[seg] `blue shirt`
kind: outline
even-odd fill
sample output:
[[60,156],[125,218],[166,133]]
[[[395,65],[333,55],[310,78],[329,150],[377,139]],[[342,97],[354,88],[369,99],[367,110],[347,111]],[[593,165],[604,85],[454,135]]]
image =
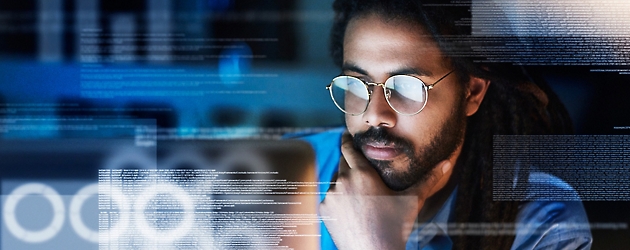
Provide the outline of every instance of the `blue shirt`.
[[[540,172],[532,172],[529,177],[529,187],[536,186],[536,189],[528,189],[526,200],[530,200],[520,205],[516,220],[516,234],[512,249],[591,249],[592,239],[585,210],[576,193],[570,186],[555,176]],[[415,227],[412,231],[406,244],[406,249],[451,249],[453,244],[452,240],[449,236],[449,223],[454,222],[455,201],[456,193],[455,189],[432,219]],[[320,203],[324,198],[329,187],[328,183],[337,171],[340,156],[341,137],[344,127],[321,133],[300,138],[312,144],[316,154],[317,177],[323,184],[319,185]],[[321,225],[321,249],[336,249],[330,235],[322,222]],[[552,194],[557,194],[555,198]]]

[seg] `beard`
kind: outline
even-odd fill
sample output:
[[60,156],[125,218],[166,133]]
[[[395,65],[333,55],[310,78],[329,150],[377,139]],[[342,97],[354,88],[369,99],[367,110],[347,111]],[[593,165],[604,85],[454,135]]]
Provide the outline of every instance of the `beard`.
[[432,171],[438,163],[448,158],[458,147],[463,142],[466,125],[466,116],[464,112],[463,103],[459,102],[463,105],[456,105],[449,116],[444,123],[439,126],[439,130],[427,146],[418,150],[416,148],[410,140],[396,136],[384,128],[371,127],[364,132],[358,132],[353,137],[353,145],[356,150],[363,152],[362,149],[365,144],[371,142],[377,142],[396,145],[396,150],[406,156],[405,170],[401,171],[396,171],[393,165],[394,161],[378,160],[367,158],[379,175],[385,184],[391,189],[395,191],[401,191],[415,185],[419,185],[423,183],[429,178]]

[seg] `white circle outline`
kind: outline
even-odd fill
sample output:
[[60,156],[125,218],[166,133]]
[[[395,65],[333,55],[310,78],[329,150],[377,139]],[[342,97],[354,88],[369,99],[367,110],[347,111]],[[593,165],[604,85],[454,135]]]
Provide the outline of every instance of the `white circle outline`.
[[[136,219],[137,227],[144,236],[160,243],[171,243],[186,235],[192,228],[194,223],[195,217],[194,211],[195,209],[194,203],[186,191],[182,187],[167,183],[163,183],[159,184],[153,185],[145,189],[141,195],[140,194],[134,205],[134,214]],[[170,230],[158,230],[152,227],[147,221],[144,212],[149,201],[154,198],[158,194],[170,194],[182,204],[184,216],[183,220],[180,222],[180,226]]]
[[[101,192],[103,194],[109,195],[114,202],[117,203],[120,211],[120,216],[116,224],[108,230],[102,230],[96,231],[92,230],[85,225],[81,217],[81,212],[84,202],[91,196],[95,194],[99,194],[99,187],[98,183],[93,183],[82,188],[76,193],[70,203],[69,218],[74,231],[82,238],[91,242],[98,243],[100,238],[101,243],[106,243],[110,241],[110,239],[116,239],[128,229],[130,222],[129,207],[130,205],[126,197],[119,188],[113,186],[109,187],[109,191]],[[99,238],[99,234],[109,236],[108,237]]]
[[194,167],[202,169],[209,168],[207,167],[211,165],[202,157],[202,153],[195,150],[186,149],[188,150],[183,150],[171,153],[167,159],[163,160],[162,166],[166,169],[177,169],[177,164],[186,163],[191,163]]
[[[40,183],[26,183],[14,189],[8,196],[3,209],[3,214],[5,225],[15,237],[26,242],[34,243],[38,243],[46,241],[54,237],[61,229],[64,223],[65,217],[65,209],[63,201],[58,193],[54,189],[47,185]],[[19,224],[15,215],[15,210],[19,202],[29,194],[39,194],[49,201],[52,206],[54,214],[53,220],[51,222],[46,228],[38,231],[26,230]]]
[[156,162],[149,157],[142,151],[132,147],[127,147],[129,148],[124,148],[113,153],[113,157],[109,157],[105,165],[105,169],[122,169],[127,164],[137,164],[143,169],[154,169],[156,166]]

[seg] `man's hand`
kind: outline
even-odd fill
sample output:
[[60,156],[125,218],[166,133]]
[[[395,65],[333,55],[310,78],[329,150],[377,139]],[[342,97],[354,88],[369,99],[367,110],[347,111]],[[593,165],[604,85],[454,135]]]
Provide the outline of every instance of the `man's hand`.
[[425,183],[400,192],[393,191],[386,186],[378,174],[363,155],[353,148],[351,136],[347,133],[343,135],[341,148],[342,154],[337,175],[337,185],[332,185],[319,207],[320,214],[326,218],[324,222],[336,245],[340,249],[404,249],[416,218],[423,206],[425,200],[439,190],[444,185],[437,185],[445,182],[444,178],[449,178],[443,174],[450,170],[452,165],[447,159],[437,165]]

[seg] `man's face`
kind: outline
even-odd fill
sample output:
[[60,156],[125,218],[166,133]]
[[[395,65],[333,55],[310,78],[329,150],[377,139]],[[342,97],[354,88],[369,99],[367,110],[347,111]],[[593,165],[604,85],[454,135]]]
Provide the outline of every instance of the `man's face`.
[[[377,171],[387,186],[394,190],[403,190],[425,181],[429,173],[439,162],[448,158],[460,147],[464,136],[466,115],[463,106],[464,92],[457,82],[455,74],[451,74],[438,83],[428,94],[428,101],[422,112],[411,116],[398,114],[388,105],[381,87],[374,88],[367,111],[359,116],[346,115],[346,124],[354,139],[354,146],[363,153]],[[345,34],[342,74],[354,76],[368,82],[385,82],[390,76],[399,74],[412,75],[422,80],[427,84],[431,84],[452,70],[441,53],[437,45],[421,26],[400,21],[385,21],[374,14],[351,19]]]

